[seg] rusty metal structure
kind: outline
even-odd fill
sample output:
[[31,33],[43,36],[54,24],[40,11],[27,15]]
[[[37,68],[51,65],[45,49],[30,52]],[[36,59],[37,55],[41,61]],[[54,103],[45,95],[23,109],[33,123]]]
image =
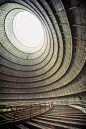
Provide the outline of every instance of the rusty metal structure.
[[0,118],[4,118],[1,120],[0,121],[0,128],[5,128],[6,126],[10,126],[12,127],[17,124],[19,123],[19,124],[23,122],[23,123],[29,120],[31,120],[31,119],[41,115],[45,113],[53,108],[53,103],[36,103],[32,104],[28,103],[25,105],[24,103],[23,105],[19,104],[15,105],[10,105],[12,106],[6,105],[6,106],[1,108],[0,106]]

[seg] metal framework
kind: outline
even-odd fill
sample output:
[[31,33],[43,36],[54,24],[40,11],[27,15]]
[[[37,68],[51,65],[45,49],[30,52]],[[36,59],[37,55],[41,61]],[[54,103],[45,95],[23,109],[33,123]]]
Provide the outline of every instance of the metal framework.
[[0,113],[0,117],[2,120],[1,119],[0,124],[1,128],[3,126],[9,125],[7,124],[12,125],[17,123],[21,123],[22,121],[24,122],[33,118],[39,116],[52,109],[53,107],[53,103],[51,102],[49,103],[36,103],[32,104],[20,105],[8,106],[1,108],[0,109],[1,110]]

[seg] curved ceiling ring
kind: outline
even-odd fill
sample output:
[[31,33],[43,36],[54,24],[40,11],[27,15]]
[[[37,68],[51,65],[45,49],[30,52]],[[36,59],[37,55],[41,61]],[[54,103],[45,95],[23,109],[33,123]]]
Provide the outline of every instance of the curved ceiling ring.
[[[26,11],[27,10],[19,9],[15,9],[13,10],[6,16],[5,23],[5,29],[7,36],[12,44],[18,49],[23,52],[28,53],[35,53],[40,50],[41,50],[42,47],[44,42],[44,39],[41,40],[43,41],[36,47],[30,48],[32,47],[27,47],[20,43],[20,41],[16,38],[14,33],[13,30],[13,20],[14,18],[18,13]],[[8,25],[10,25],[10,29],[9,26]],[[10,34],[11,32],[11,36]],[[42,37],[44,38],[44,36]]]

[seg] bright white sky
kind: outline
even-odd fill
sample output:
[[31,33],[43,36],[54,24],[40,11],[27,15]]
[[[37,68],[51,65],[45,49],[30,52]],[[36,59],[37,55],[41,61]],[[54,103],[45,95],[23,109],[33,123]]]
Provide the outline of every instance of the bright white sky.
[[34,15],[26,11],[22,12],[21,12],[16,15],[13,21],[13,30],[16,37],[22,44],[28,47],[35,47],[40,44],[43,38],[44,34],[43,29],[40,22],[39,21]]

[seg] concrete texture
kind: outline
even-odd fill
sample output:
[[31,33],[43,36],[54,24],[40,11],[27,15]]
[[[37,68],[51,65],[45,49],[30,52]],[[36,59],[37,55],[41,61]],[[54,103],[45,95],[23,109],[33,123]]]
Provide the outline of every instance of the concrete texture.
[[[28,101],[51,101],[55,102],[59,100],[60,101],[86,101],[86,44],[86,1],[84,0],[27,0],[1,0],[0,3],[0,102],[5,102]],[[12,19],[18,11],[18,9],[22,10],[23,9],[32,12],[39,18],[44,30],[44,43],[42,47],[38,51],[38,48],[34,48],[32,51],[26,48],[26,52],[20,50],[11,43],[14,42],[19,42],[14,35],[12,31]],[[9,17],[8,14],[14,10],[15,13]],[[6,21],[7,15],[10,20]]]

